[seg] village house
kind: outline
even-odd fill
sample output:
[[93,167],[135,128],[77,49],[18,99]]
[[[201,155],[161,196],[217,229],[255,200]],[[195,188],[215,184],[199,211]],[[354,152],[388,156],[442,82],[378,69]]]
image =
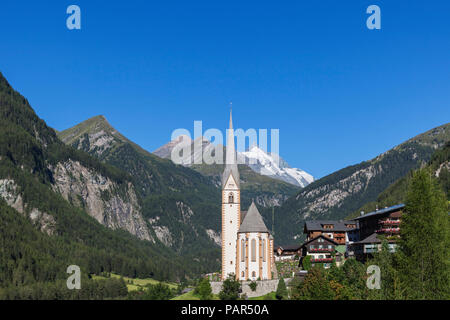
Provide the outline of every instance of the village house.
[[[316,253],[317,251],[310,251],[312,241],[317,242],[321,235],[333,243],[327,245],[333,246],[335,242],[334,248],[336,257],[335,261],[337,265],[341,264],[347,258],[353,257],[360,261],[364,261],[375,252],[381,251],[382,238],[386,239],[388,243],[389,251],[394,252],[396,248],[396,242],[399,237],[402,212],[405,206],[404,204],[399,204],[394,206],[388,207],[365,214],[362,212],[360,216],[352,220],[339,221],[327,220],[306,221],[304,225],[304,233],[307,235],[306,242],[302,245],[300,263],[305,256],[309,254]],[[324,260],[325,266],[328,266],[328,260]],[[318,256],[314,255],[315,260]],[[321,250],[322,253],[327,250]],[[324,259],[329,259],[328,256]]]
[[382,242],[381,238],[385,238],[388,242],[389,250],[394,253],[396,249],[396,242],[399,238],[401,218],[405,204],[399,204],[394,206],[388,207],[365,214],[363,213],[354,220],[359,222],[359,238],[363,240],[355,242],[351,245],[351,250],[356,258],[361,261],[364,261],[375,252],[381,251]]
[[325,235],[321,234],[307,241],[301,245],[301,255],[299,264],[302,268],[306,267],[302,264],[306,258],[306,257],[310,257],[311,265],[312,266],[319,264],[323,265],[324,268],[329,268],[333,262],[340,263],[342,262],[342,252],[339,252],[336,250],[338,246],[343,246],[334,240],[329,238]]
[[322,220],[316,220],[314,221],[306,221],[304,225],[304,232],[307,236],[307,241],[311,239],[315,238],[320,235],[324,235],[328,238],[333,240],[339,244],[344,245],[350,242],[358,241],[358,233],[354,231],[358,230],[358,222],[353,220],[342,221]]

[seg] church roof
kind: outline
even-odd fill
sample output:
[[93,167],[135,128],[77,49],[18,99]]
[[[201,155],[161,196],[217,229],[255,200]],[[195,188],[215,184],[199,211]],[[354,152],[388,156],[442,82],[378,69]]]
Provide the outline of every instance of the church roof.
[[240,185],[240,179],[237,162],[234,139],[234,132],[232,122],[232,112],[230,109],[230,119],[229,128],[227,131],[227,141],[226,152],[225,167],[222,178],[222,187],[224,187],[230,175],[232,175],[238,188]]
[[238,232],[240,233],[253,232],[263,232],[270,233],[263,221],[263,220],[254,202],[252,202],[245,216]]

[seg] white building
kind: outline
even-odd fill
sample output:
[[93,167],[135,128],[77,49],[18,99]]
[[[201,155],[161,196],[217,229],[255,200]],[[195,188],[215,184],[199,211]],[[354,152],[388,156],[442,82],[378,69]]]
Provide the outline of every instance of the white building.
[[260,280],[272,279],[272,274],[276,272],[274,266],[273,243],[273,238],[266,227],[258,210],[253,202],[247,212],[241,212],[240,201],[240,180],[236,157],[236,153],[234,141],[234,133],[232,123],[232,116],[230,111],[230,126],[227,136],[227,142],[225,168],[222,178],[222,281],[231,275],[235,276],[239,280]]

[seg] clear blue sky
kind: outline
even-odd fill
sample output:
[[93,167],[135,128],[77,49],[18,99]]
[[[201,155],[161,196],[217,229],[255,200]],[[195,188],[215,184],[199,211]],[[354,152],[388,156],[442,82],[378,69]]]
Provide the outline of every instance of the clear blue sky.
[[[302,168],[319,178],[343,167],[372,158],[409,138],[450,120],[450,1],[443,1],[230,1],[108,1],[78,0],[38,1],[2,0],[0,6],[0,70],[15,88],[27,97],[39,116],[55,129],[62,130],[98,114],[104,114],[112,125],[132,140],[151,151],[168,141],[173,130],[177,128],[193,129],[193,120],[202,120],[205,128],[226,128],[228,119],[228,104],[232,99],[235,128],[280,128],[280,154],[293,166]],[[66,27],[66,8],[71,4],[80,5],[82,13],[82,31],[69,31]],[[381,6],[382,30],[367,30],[365,9],[372,4]]]

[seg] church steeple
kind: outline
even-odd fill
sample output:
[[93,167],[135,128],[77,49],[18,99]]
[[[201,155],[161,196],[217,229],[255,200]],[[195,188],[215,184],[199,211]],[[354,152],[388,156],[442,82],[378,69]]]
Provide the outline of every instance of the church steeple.
[[222,179],[222,186],[224,187],[230,175],[232,175],[238,187],[239,187],[240,183],[239,171],[238,170],[236,153],[234,139],[234,133],[232,119],[232,106],[230,102],[230,116],[229,129],[227,130],[226,155],[225,164],[225,168]]

